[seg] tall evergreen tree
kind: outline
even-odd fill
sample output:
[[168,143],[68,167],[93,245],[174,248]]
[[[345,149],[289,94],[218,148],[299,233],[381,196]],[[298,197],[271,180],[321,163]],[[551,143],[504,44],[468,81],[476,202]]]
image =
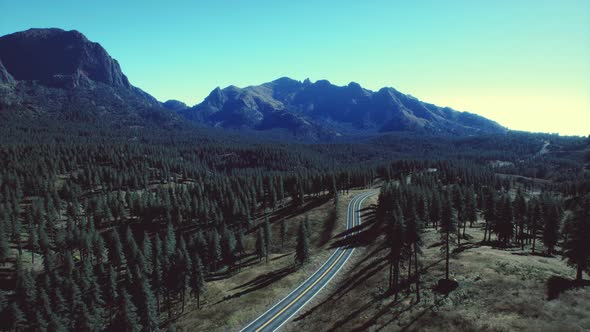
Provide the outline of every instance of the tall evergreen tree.
[[516,222],[518,226],[518,231],[517,238],[521,245],[521,249],[524,250],[525,241],[525,237],[524,228],[526,220],[527,212],[527,203],[520,189],[519,189],[516,196],[514,203],[514,215]]
[[435,192],[432,197],[430,204],[430,211],[429,211],[431,222],[433,223],[433,227],[436,229],[438,228],[438,224],[440,220],[441,216],[441,205],[440,198],[436,192]]
[[532,252],[534,255],[535,251],[536,245],[536,240],[538,236],[539,229],[539,225],[543,225],[543,213],[541,205],[539,202],[535,202],[532,207],[533,211],[531,217],[531,226],[530,235],[532,239]]
[[138,298],[138,310],[140,318],[140,323],[146,330],[151,331],[159,331],[159,317],[157,309],[157,305],[151,288],[146,278],[142,278],[140,282],[140,295]]
[[561,216],[560,212],[558,208],[555,204],[550,203],[546,205],[543,232],[543,242],[547,249],[547,254],[552,255],[555,247],[559,240],[560,236]]
[[497,201],[495,192],[490,188],[486,188],[485,196],[484,211],[485,226],[484,233],[484,241],[491,241],[491,233],[497,219]]
[[400,272],[400,264],[402,257],[402,251],[404,243],[405,232],[405,228],[403,214],[401,209],[398,204],[397,207],[392,210],[386,218],[386,242],[389,249],[389,289],[395,293],[395,300],[397,300],[398,294],[398,288]]
[[297,241],[295,255],[295,261],[300,265],[305,264],[309,259],[309,245],[308,230],[307,232],[305,221],[300,223],[298,232],[297,237]]
[[[420,291],[419,286],[420,282],[419,267],[418,256],[421,252],[422,240],[422,224],[418,217],[413,208],[409,210],[409,214],[406,219],[406,225],[405,240],[409,248],[409,262],[411,261],[411,256],[413,253],[414,263],[414,273],[416,292],[416,299],[418,303],[420,300]],[[410,270],[407,276],[410,280]],[[411,268],[411,264],[409,263],[409,271]],[[408,279],[408,286],[409,287],[410,283]]]
[[24,270],[20,261],[17,264],[17,271],[16,280],[15,297],[19,303],[26,316],[29,321],[33,321],[35,317],[36,304],[37,298],[37,288],[32,270]]
[[118,297],[117,284],[117,274],[115,270],[112,265],[108,264],[108,268],[106,273],[105,284],[105,291],[104,291],[106,303],[108,304],[109,317],[109,321],[112,321],[113,317],[113,304],[117,302]]
[[451,234],[456,230],[456,226],[455,213],[451,202],[446,196],[443,201],[440,225],[440,230],[441,238],[443,242],[443,246],[441,249],[445,255],[445,279],[449,281],[449,266],[451,241]]
[[12,322],[11,326],[14,331],[19,331],[23,330],[26,324],[26,319],[25,315],[19,307],[17,303],[13,302],[10,306],[10,321]]
[[133,303],[128,293],[124,288],[119,291],[120,296],[119,303],[118,324],[117,322],[116,328],[126,332],[140,332],[143,328],[137,315],[137,307]]
[[266,250],[267,246],[266,246],[264,233],[262,228],[259,228],[259,229],[257,233],[257,237],[255,246],[256,250],[256,254],[260,262],[262,259],[262,257],[267,257]]
[[508,197],[506,197],[498,203],[499,209],[495,225],[495,231],[498,235],[498,239],[506,246],[513,234],[513,212],[512,203]]
[[5,262],[11,257],[11,252],[8,241],[7,241],[1,228],[0,229],[0,262],[4,263]]
[[583,272],[590,272],[590,197],[586,197],[582,203],[575,208],[565,227],[565,239],[562,245],[563,249],[563,255],[569,265],[576,267],[576,280],[580,282],[583,278]]
[[219,267],[218,265],[222,258],[222,253],[219,232],[215,229],[213,229],[210,234],[211,234],[209,245],[210,261],[209,263],[211,267],[211,271],[216,271]]
[[176,235],[172,223],[168,223],[167,225],[166,232],[163,245],[164,247],[164,254],[168,260],[175,253],[176,249]]
[[192,294],[197,297],[197,308],[200,309],[200,302],[201,294],[203,293],[205,285],[204,274],[204,270],[202,262],[198,255],[196,255],[193,261],[193,263],[190,286]]
[[266,260],[268,263],[268,257],[271,253],[272,243],[272,233],[269,220],[266,218],[263,224],[264,235],[265,239],[266,251]]
[[281,249],[284,249],[284,244],[287,237],[288,229],[288,225],[286,221],[286,220],[282,219],[280,223],[280,229],[281,245]]
[[233,265],[235,258],[236,243],[236,239],[233,231],[226,228],[225,227],[221,241],[221,245],[222,255],[224,263],[230,267]]

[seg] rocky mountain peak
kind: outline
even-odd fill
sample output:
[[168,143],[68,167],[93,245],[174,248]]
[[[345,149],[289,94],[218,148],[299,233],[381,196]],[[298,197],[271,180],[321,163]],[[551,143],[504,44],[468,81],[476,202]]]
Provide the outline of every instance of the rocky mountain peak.
[[100,44],[89,41],[83,34],[75,30],[67,31],[60,29],[52,28],[50,29],[31,29],[0,37],[0,59],[6,70],[16,81],[37,81],[47,85],[65,87],[74,87],[94,82],[99,82],[118,88],[130,88],[131,86],[127,78],[122,72],[118,62],[112,58]]

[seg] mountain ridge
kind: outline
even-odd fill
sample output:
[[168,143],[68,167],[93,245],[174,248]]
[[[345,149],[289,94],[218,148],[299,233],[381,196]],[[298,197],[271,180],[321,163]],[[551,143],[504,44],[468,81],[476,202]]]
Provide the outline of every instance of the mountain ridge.
[[202,102],[191,107],[177,100],[161,102],[146,92],[132,85],[118,63],[100,44],[89,40],[77,30],[68,31],[56,28],[44,29],[35,28],[0,37],[0,114],[7,116],[45,118],[82,122],[100,121],[119,126],[142,126],[148,124],[159,126],[172,126],[196,124],[235,130],[244,130],[268,133],[273,131],[286,132],[297,140],[329,141],[342,136],[375,135],[388,132],[409,131],[458,135],[506,132],[505,128],[495,122],[474,114],[426,103],[391,88],[382,88],[377,91],[371,91],[354,82],[344,86],[337,86],[324,79],[313,82],[307,79],[301,82],[284,76],[267,83],[241,88],[233,85],[223,88],[216,87]]
[[420,131],[451,134],[499,133],[507,130],[494,121],[469,112],[460,112],[448,107],[441,107],[421,101],[414,97],[406,95],[391,87],[387,87],[374,91],[361,87],[358,83],[352,82],[345,86],[336,86],[325,80],[319,80],[313,83],[308,79],[302,82],[286,77],[282,77],[276,80],[258,85],[253,85],[242,88],[231,85],[225,88],[215,88],[202,102],[180,112],[187,119],[225,128],[245,128],[262,130],[281,127],[272,120],[279,114],[284,116],[288,114],[294,121],[289,125],[296,129],[311,123],[326,130],[342,135],[346,133],[377,133],[397,131]]

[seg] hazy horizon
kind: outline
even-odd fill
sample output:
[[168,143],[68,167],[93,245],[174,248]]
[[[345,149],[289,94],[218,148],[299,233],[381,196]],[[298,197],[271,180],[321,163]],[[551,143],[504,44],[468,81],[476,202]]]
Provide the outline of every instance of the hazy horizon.
[[18,3],[0,2],[0,9],[6,15],[0,23],[0,36],[32,28],[54,27],[82,32],[92,41],[100,43],[119,63],[131,82],[160,100],[177,99],[191,105],[200,102],[216,87],[257,85],[285,76],[301,81],[326,79],[337,85],[345,85],[353,81],[370,90],[391,87],[429,103],[482,115],[511,129],[588,136],[590,119],[590,1],[567,0],[557,3],[549,1],[500,1],[487,5],[465,1],[436,2],[428,1],[407,4],[379,1],[370,3],[304,2],[283,4],[267,1],[236,3],[223,1],[207,4],[184,2],[160,4],[137,2],[106,2],[82,4],[74,1],[25,1]]

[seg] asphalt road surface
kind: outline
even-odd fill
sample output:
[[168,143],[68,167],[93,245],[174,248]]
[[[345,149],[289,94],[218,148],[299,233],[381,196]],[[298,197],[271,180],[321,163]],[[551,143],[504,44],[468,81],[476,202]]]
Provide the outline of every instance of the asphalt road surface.
[[[336,249],[323,265],[306,280],[289,294],[264,313],[241,330],[241,332],[268,332],[277,330],[286,323],[325,287],[346,263],[354,251],[354,248],[349,248],[341,247]],[[377,193],[373,189],[372,191],[361,193],[353,197],[348,206],[347,219],[347,228],[351,228],[361,223],[360,212],[361,205],[366,198]]]

